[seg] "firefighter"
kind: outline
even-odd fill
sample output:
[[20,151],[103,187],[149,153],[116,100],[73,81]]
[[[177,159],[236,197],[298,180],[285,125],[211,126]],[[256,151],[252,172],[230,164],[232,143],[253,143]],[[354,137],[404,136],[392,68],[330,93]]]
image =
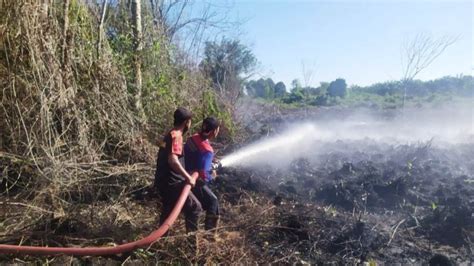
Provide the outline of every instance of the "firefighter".
[[201,130],[197,133],[188,139],[185,145],[185,167],[188,172],[198,172],[199,176],[196,182],[196,186],[191,190],[201,203],[203,208],[206,212],[205,223],[205,230],[211,230],[216,228],[219,218],[219,207],[218,200],[216,196],[209,187],[209,183],[216,177],[216,171],[211,169],[214,161],[214,150],[208,141],[216,138],[219,133],[219,122],[213,117],[208,117],[203,120]]
[[[157,161],[157,166],[155,174],[155,180],[154,185],[158,190],[161,197],[162,205],[162,210],[160,218],[160,226],[164,222],[171,212],[177,201],[186,183],[194,187],[196,181],[185,169],[179,160],[183,155],[183,136],[189,129],[191,125],[192,113],[185,108],[179,107],[174,113],[174,121],[173,128],[166,134],[158,152]],[[198,218],[202,208],[201,204],[192,191],[187,198],[184,205],[183,210],[185,217],[185,222],[187,233],[192,232],[197,230]]]

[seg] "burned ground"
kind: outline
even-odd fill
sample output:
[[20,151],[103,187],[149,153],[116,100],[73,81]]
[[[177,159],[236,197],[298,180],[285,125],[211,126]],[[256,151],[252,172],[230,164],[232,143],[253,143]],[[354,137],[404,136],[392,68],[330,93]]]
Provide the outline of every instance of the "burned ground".
[[[426,262],[438,253],[444,254],[457,263],[472,261],[474,226],[473,216],[474,186],[469,170],[472,165],[474,146],[457,147],[454,155],[450,149],[433,147],[430,143],[396,146],[391,145],[379,146],[378,150],[370,149],[370,145],[337,142],[331,144],[332,150],[347,149],[345,153],[322,154],[304,157],[293,161],[288,168],[276,170],[272,167],[224,169],[218,186],[225,197],[232,195],[230,202],[236,198],[237,188],[257,192],[273,199],[275,207],[274,217],[267,219],[276,221],[269,229],[261,228],[252,234],[263,252],[277,252],[279,257],[286,253],[286,262],[297,262],[301,260],[315,263],[324,262],[338,262],[351,263],[371,260],[383,262],[416,263]],[[464,161],[453,160],[457,155]],[[234,194],[228,192],[235,189]]]
[[359,140],[316,143],[312,153],[304,153],[287,166],[277,170],[268,157],[269,165],[224,170],[222,179],[224,184],[232,180],[238,184],[227,185],[231,187],[240,187],[263,193],[272,198],[277,210],[275,219],[281,227],[267,234],[267,246],[286,247],[288,253],[310,262],[336,262],[351,263],[363,261],[372,261],[399,263],[426,263],[435,255],[446,256],[456,263],[473,263],[474,215],[474,181],[473,177],[474,157],[474,144],[436,144],[430,141],[407,144],[386,143],[363,139]]

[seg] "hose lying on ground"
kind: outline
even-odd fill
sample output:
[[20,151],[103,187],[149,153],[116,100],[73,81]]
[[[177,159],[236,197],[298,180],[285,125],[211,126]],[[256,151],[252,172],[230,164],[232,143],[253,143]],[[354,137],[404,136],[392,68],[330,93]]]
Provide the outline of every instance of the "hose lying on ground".
[[[98,256],[111,255],[130,252],[136,249],[148,247],[155,242],[162,236],[165,234],[178,217],[191,189],[191,185],[186,184],[183,189],[177,202],[171,213],[159,228],[146,237],[139,240],[112,247],[42,247],[28,246],[6,245],[0,244],[0,254],[18,254],[41,255],[61,255],[59,254],[82,256]],[[195,179],[197,178],[198,174],[196,172],[191,175]]]

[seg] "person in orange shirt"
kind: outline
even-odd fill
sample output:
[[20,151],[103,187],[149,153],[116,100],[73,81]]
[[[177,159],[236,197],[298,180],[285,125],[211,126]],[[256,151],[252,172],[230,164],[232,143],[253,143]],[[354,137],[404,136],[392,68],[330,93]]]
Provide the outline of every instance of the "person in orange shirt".
[[[160,225],[164,222],[171,212],[177,201],[183,188],[186,183],[190,184],[194,187],[196,182],[185,169],[179,160],[183,155],[183,136],[189,129],[191,125],[192,113],[187,109],[180,107],[174,113],[174,127],[167,133],[159,150],[157,158],[157,165],[155,175],[155,180],[154,185],[158,190],[161,197],[162,206],[162,210],[160,218]],[[201,203],[191,191],[184,205],[183,210],[185,217],[185,222],[187,233],[192,232],[197,230],[198,218],[202,208]]]

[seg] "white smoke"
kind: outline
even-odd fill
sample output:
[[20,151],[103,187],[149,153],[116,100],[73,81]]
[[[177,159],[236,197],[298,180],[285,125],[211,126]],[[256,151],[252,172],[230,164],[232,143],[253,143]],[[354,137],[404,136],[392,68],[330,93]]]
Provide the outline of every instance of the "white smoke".
[[312,119],[300,122],[288,123],[285,128],[280,134],[260,140],[223,158],[221,162],[223,166],[250,166],[264,164],[269,164],[276,167],[284,167],[294,159],[306,154],[310,154],[321,149],[322,144],[339,141],[348,141],[367,140],[393,145],[419,143],[433,140],[433,145],[447,145],[463,143],[474,143],[474,104],[464,108],[442,108],[425,110],[417,109],[407,110],[401,115],[389,118],[384,118],[364,112],[358,111],[342,119]]

